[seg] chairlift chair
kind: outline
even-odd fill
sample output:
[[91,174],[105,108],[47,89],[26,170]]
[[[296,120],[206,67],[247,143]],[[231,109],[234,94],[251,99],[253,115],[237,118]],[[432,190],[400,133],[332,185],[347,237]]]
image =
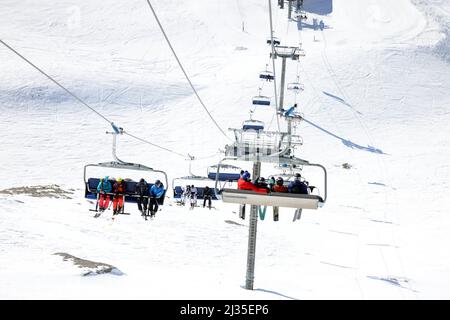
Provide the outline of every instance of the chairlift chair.
[[288,83],[287,88],[287,90],[291,91],[297,94],[302,92],[303,90],[304,92],[304,85],[301,83],[297,81],[298,82]]
[[261,95],[261,88],[259,88],[259,93],[258,95],[253,97],[252,100],[252,104],[255,105],[270,106],[271,102],[271,101],[270,97],[265,96]]
[[295,92],[293,93],[297,94],[301,92],[304,91],[304,83],[303,85],[300,81],[300,78],[297,74],[296,81],[292,82],[287,84],[287,90],[290,91]]
[[[241,169],[243,168],[232,165],[225,164],[221,166],[223,170],[219,175],[218,180],[222,182],[235,182],[239,181]],[[208,178],[215,181],[216,180],[217,170],[217,165],[211,165],[213,166],[209,166],[207,170],[207,174]]]
[[[122,169],[145,172],[142,175],[147,182],[150,190],[154,183],[150,183],[150,181],[156,181],[155,174],[164,176],[165,186],[164,184],[165,190],[163,196],[159,199],[158,204],[163,205],[168,183],[167,174],[163,171],[154,169],[140,164],[115,161],[105,162],[94,164],[88,164],[84,166],[84,173],[85,195],[85,199],[97,199],[98,194],[97,187],[102,177],[87,177],[87,171],[89,167],[99,167],[111,169]],[[130,202],[135,203],[139,196],[135,194],[135,190],[137,181],[129,180],[124,179],[126,183],[125,185],[124,200],[126,202]],[[115,181],[113,178],[108,181],[113,185]],[[114,195],[112,192],[108,195]],[[112,177],[112,174],[108,175]]]
[[[326,201],[327,193],[327,171],[322,165],[318,164],[310,163],[308,161],[292,157],[283,159],[283,161],[300,166],[320,167],[323,171],[324,177],[324,193],[323,197],[319,195],[307,194],[280,193],[274,192],[270,192],[266,194],[260,193],[254,191],[230,189],[222,189],[219,196],[224,203],[245,204],[264,206],[281,207],[290,208],[317,209],[323,206]],[[223,161],[238,160],[242,160],[236,157],[225,157],[218,165],[218,175],[220,172],[221,164]],[[280,161],[278,157],[273,157],[273,162]],[[269,157],[261,160],[261,162],[268,162]]]
[[[190,186],[193,185],[197,188],[197,199],[203,199],[203,192],[206,186],[210,187],[211,190],[214,191],[215,186],[211,178],[201,176],[191,175],[189,176],[179,177],[172,179],[172,187],[174,199],[181,199],[184,191],[184,187],[188,185]],[[212,200],[218,200],[215,196],[215,191],[212,194]]]
[[245,131],[249,130],[260,131],[264,130],[264,122],[257,120],[250,119],[243,122],[243,124],[242,129]]
[[300,22],[302,20],[307,20],[308,17],[307,16],[306,11],[302,10],[300,10],[298,15],[296,16],[298,20],[299,18]]
[[[273,44],[274,46],[279,45],[281,44],[280,40],[276,37],[273,37]],[[272,38],[269,37],[266,42],[266,43],[271,45],[272,43]]]
[[260,72],[259,78],[268,81],[272,81],[274,80],[274,76],[273,72],[272,72],[268,70],[268,66],[266,63],[266,70]]
[[[98,194],[97,187],[102,177],[87,177],[87,169],[90,167],[97,167],[106,168],[111,170],[122,169],[143,172],[149,185],[149,192],[154,183],[149,183],[149,181],[156,181],[155,175],[159,175],[163,177],[165,182],[164,188],[164,192],[161,198],[158,199],[158,204],[163,205],[168,185],[167,174],[163,171],[154,169],[145,165],[123,161],[118,158],[116,154],[116,136],[123,133],[123,129],[118,127],[111,123],[114,132],[105,132],[108,134],[112,134],[113,138],[112,153],[115,161],[97,163],[95,164],[88,164],[84,166],[84,171],[85,199],[97,199]],[[137,182],[132,180],[124,179],[126,183],[125,185],[124,200],[126,202],[136,202],[138,197],[135,193],[135,189]],[[112,185],[116,181],[112,178],[110,181]],[[112,192],[108,195],[114,195]],[[109,174],[107,175],[111,176],[113,175]]]

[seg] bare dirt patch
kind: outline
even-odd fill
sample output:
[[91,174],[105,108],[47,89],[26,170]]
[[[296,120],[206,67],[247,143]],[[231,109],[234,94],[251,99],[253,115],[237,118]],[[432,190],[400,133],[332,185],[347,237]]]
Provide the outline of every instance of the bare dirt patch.
[[0,190],[0,194],[15,195],[26,195],[34,197],[44,197],[53,198],[68,199],[72,199],[71,195],[74,194],[73,189],[67,190],[63,190],[59,185],[54,184],[50,185],[43,185],[31,186],[15,187],[7,189]]

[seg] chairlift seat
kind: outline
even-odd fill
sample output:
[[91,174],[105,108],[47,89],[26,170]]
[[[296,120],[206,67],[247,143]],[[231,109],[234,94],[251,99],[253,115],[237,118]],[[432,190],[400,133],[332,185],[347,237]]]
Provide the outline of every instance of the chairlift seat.
[[[175,186],[174,189],[174,197],[175,199],[179,199],[182,197],[183,191],[181,186]],[[204,198],[204,191],[205,187],[196,187],[197,189],[197,199],[199,200],[203,200]],[[211,189],[211,200],[219,200],[216,195],[217,192],[215,191],[218,191],[213,188],[209,188]]]
[[257,131],[264,130],[264,124],[262,121],[254,120],[248,120],[244,121],[242,129],[245,130],[253,130]]
[[274,77],[272,73],[270,72],[265,71],[260,73],[259,78],[262,79],[269,81],[274,80]]
[[[239,180],[240,176],[240,174],[238,173],[219,173],[218,180],[221,181],[235,181]],[[208,178],[212,180],[216,180],[216,172],[209,172],[208,174]]]
[[[280,45],[281,43],[279,39],[278,41],[278,39],[274,37],[273,40],[273,44],[276,45]],[[270,38],[268,39],[267,39],[266,43],[268,44],[272,44],[272,39]]]
[[287,89],[291,91],[297,92],[298,93],[304,91],[304,85],[302,83],[294,82],[295,83],[290,83],[287,85]]
[[270,106],[271,102],[269,97],[263,96],[255,96],[254,98],[253,96],[252,103],[254,105],[259,105]]
[[[125,181],[125,193],[124,191],[125,198],[125,202],[136,203],[139,196],[135,193],[136,186],[137,182],[131,180],[129,181]],[[90,199],[97,199],[97,187],[100,181],[100,178],[89,178],[86,184],[85,193],[85,198]],[[165,197],[166,189],[163,195],[158,200],[158,205],[163,205]],[[148,182],[148,187],[149,193],[153,184]],[[108,180],[111,184],[112,187],[116,181],[110,179]],[[115,194],[111,192],[109,195],[113,196]]]
[[246,190],[224,189],[222,192],[222,200],[226,203],[245,204],[265,206],[294,208],[317,209],[322,206],[324,202],[320,196],[305,194],[281,193],[272,192],[268,194],[264,194]]

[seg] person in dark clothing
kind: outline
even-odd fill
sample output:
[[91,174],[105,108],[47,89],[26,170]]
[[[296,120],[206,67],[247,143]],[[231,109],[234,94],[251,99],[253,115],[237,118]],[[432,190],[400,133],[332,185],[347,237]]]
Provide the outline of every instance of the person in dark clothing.
[[264,177],[260,177],[256,179],[255,183],[254,183],[257,188],[263,189],[267,189],[267,191],[270,191],[270,188]]
[[308,194],[308,188],[306,184],[307,183],[302,182],[301,179],[301,175],[298,173],[296,173],[295,178],[295,180],[290,182],[289,186],[288,184],[288,189],[289,193],[302,194]]
[[288,187],[284,186],[284,179],[283,181],[282,177],[278,177],[276,181],[276,183],[274,187],[273,186],[273,190],[274,192],[283,193],[287,193],[288,191]]
[[207,199],[208,201],[208,208],[211,209],[212,191],[207,185],[204,189],[203,194],[203,199],[204,199],[203,203],[203,207],[204,209]]
[[139,196],[137,199],[137,203],[139,211],[143,214],[144,216],[147,211],[147,207],[149,192],[149,188],[147,183],[144,178],[141,178],[139,182],[136,185],[135,193]]

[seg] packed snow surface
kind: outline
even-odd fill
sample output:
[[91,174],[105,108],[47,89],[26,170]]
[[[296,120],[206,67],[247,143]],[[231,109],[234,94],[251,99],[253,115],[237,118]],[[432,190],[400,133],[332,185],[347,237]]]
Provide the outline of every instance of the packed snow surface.
[[[281,209],[279,222],[273,222],[271,207],[265,219],[258,222],[254,291],[244,290],[249,220],[239,220],[237,206],[214,201],[214,209],[177,207],[170,189],[172,179],[189,174],[189,163],[183,158],[126,136],[120,136],[117,151],[119,158],[166,171],[169,177],[169,198],[153,220],[145,221],[132,203],[125,207],[130,214],[111,219],[111,210],[93,219],[94,202],[84,199],[83,165],[112,160],[110,124],[72,98],[6,48],[0,45],[0,141],[1,149],[0,186],[0,299],[450,299],[450,181],[450,6],[448,1],[396,0],[305,0],[307,21],[288,20],[287,4],[283,11],[272,1],[274,33],[285,45],[302,46],[306,54],[299,62],[288,61],[286,82],[294,82],[298,73],[306,91],[297,96],[286,92],[285,105],[296,103],[306,120],[295,126],[296,134],[301,135],[305,143],[295,151],[298,157],[326,166],[328,173],[328,199],[320,210],[304,210],[300,221],[292,222],[294,209]],[[205,175],[207,167],[217,163],[227,141],[206,114],[183,75],[145,1],[29,0],[19,1],[3,0],[0,6],[0,38],[116,124],[135,135],[176,152],[196,156],[191,169],[194,174]],[[270,36],[268,1],[177,0],[151,1],[170,40],[193,83],[215,120],[224,130],[240,127],[249,116],[252,98],[261,86],[263,94],[274,96],[272,83],[259,82],[259,72],[272,65],[266,40]],[[253,118],[265,121],[268,129],[277,130],[273,106],[256,109]],[[110,267],[111,272],[89,272],[92,261]],[[272,175],[277,171],[268,165],[262,175]],[[106,170],[100,173],[118,177],[118,173]],[[282,59],[276,59],[278,77]],[[249,170],[252,163],[239,163]],[[322,20],[324,29],[314,27]]]

